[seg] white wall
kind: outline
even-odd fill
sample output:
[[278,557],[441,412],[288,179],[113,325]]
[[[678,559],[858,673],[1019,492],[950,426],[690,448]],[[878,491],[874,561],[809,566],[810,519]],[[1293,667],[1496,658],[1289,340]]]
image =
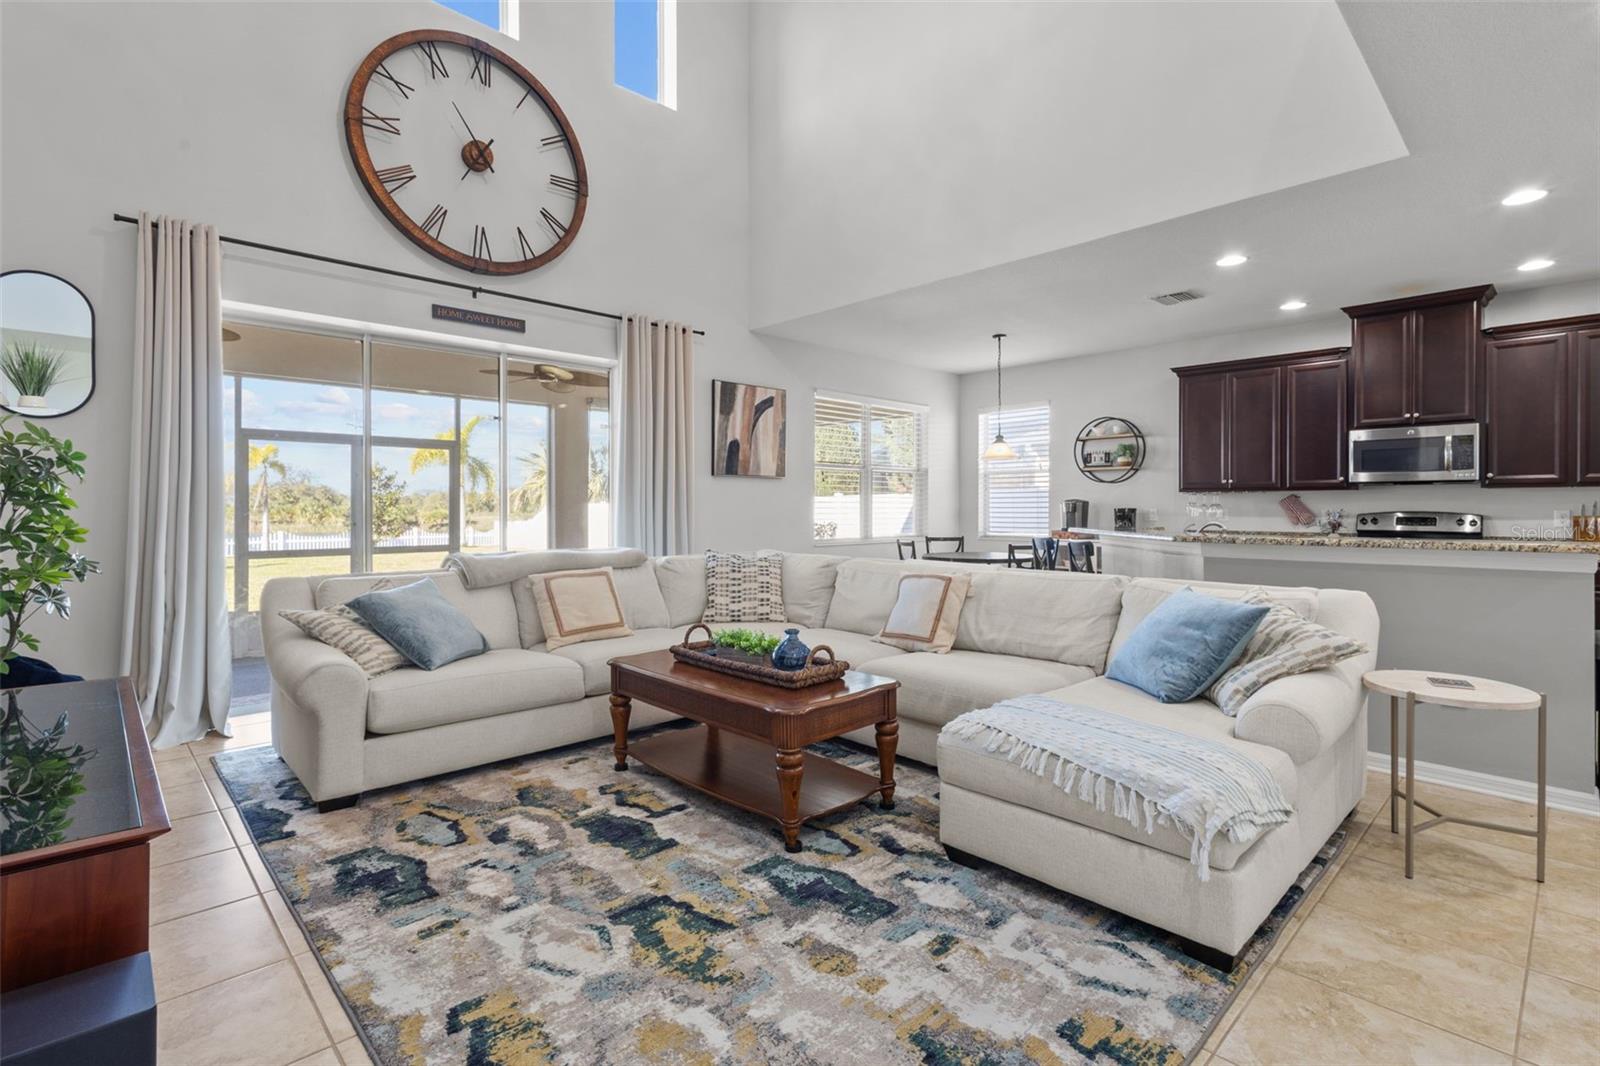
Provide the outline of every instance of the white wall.
[[[103,676],[116,669],[123,600],[134,236],[112,213],[162,212],[217,224],[222,233],[456,280],[471,277],[423,254],[382,218],[355,179],[341,127],[343,96],[356,65],[380,40],[404,30],[427,26],[476,32],[476,24],[425,0],[336,4],[222,3],[0,4],[0,269],[39,269],[65,276],[85,291],[97,311],[97,389],[89,406],[49,425],[88,452],[89,476],[79,495],[90,555],[108,571],[74,591],[74,619],[41,625],[45,655],[74,672]],[[612,8],[610,3],[524,4],[521,42],[498,42],[539,76],[566,110],[586,154],[592,193],[583,231],[563,258],[533,274],[489,284],[573,304],[681,319],[707,331],[697,348],[699,544],[804,548],[810,541],[810,386],[820,384],[935,405],[948,424],[956,399],[956,378],[755,337],[748,332],[748,7],[739,3],[680,3],[678,109],[670,111],[612,85]],[[223,296],[246,302],[425,329],[439,290],[258,253],[227,252]],[[709,395],[713,376],[790,387],[790,475],[782,482],[710,478]],[[567,351],[615,354],[615,328],[609,323],[483,298],[479,306],[530,319],[527,342]],[[955,522],[953,465],[946,481],[936,480],[931,511],[944,526]]]
[[[1153,509],[1166,529],[1179,529],[1186,523],[1177,475],[1177,381],[1171,367],[1349,345],[1349,318],[1339,313],[1276,328],[1218,335],[1153,346],[1027,365],[1005,372],[1006,404],[1049,402],[1052,420],[1051,465],[1052,521],[1059,520],[1059,500],[1071,497],[1091,500],[1091,525],[1111,528],[1113,507],[1137,507],[1143,524]],[[1551,520],[1551,511],[1594,502],[1594,492],[1582,489],[1485,489],[1476,485],[1380,486],[1344,491],[1300,493],[1311,509],[1343,508],[1348,513],[1406,508],[1471,511],[1488,515],[1490,533],[1508,532],[1511,525]],[[1106,414],[1135,422],[1147,436],[1148,454],[1143,470],[1123,484],[1097,484],[1075,469],[1071,443],[1083,424]],[[1600,312],[1600,282],[1593,281],[1507,293],[1490,303],[1484,315],[1489,326]],[[962,376],[959,457],[961,526],[970,538],[979,535],[977,413],[994,405],[994,377],[992,371]],[[1277,503],[1284,491],[1224,493],[1228,526],[1241,529],[1290,529]]]

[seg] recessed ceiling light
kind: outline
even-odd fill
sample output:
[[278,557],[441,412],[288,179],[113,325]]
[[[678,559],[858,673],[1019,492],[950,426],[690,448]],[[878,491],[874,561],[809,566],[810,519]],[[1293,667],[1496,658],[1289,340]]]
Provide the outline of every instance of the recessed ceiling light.
[[1544,198],[1549,194],[1547,189],[1529,187],[1517,190],[1505,197],[1501,202],[1504,206],[1519,206],[1535,202]]
[[1280,310],[1287,311],[1296,311],[1305,308],[1307,305],[1305,301],[1297,299],[1292,299],[1280,305]]
[[1248,261],[1248,257],[1239,253],[1229,253],[1216,260],[1216,265],[1220,267],[1231,267],[1240,265]]
[[1545,269],[1554,265],[1554,261],[1546,258],[1533,258],[1519,265],[1517,269],[1524,272],[1536,271]]

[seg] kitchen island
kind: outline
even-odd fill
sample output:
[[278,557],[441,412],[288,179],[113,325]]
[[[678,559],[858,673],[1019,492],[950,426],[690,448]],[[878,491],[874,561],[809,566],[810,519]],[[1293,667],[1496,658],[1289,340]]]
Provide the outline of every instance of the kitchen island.
[[[1070,533],[1097,541],[1102,572],[1132,576],[1363,590],[1376,602],[1382,624],[1378,668],[1424,669],[1492,677],[1549,694],[1549,763],[1553,805],[1600,810],[1595,797],[1597,754],[1595,672],[1596,580],[1600,543],[1494,537],[1450,539],[1332,535],[1286,531],[1227,531],[1204,533],[1131,533],[1083,528]],[[1419,777],[1494,789],[1533,792],[1535,762],[1528,724],[1513,715],[1468,717],[1425,706],[1418,710]],[[1369,704],[1369,747],[1387,767],[1388,731],[1386,700]]]

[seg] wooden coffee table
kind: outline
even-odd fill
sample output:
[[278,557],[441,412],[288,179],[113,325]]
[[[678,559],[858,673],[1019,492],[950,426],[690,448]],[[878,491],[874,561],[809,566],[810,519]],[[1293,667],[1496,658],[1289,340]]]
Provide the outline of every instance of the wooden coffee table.
[[[785,689],[679,662],[666,650],[612,659],[610,704],[614,728],[615,770],[626,771],[629,756],[673,779],[753,813],[777,820],[782,828],[787,852],[800,852],[799,830],[803,822],[853,805],[876,793],[884,809],[894,807],[894,759],[897,743],[896,680],[850,670],[842,679],[802,689]],[[874,725],[880,772],[878,778],[803,750],[811,744]],[[629,745],[628,724],[634,698],[702,724],[690,730],[667,730]]]

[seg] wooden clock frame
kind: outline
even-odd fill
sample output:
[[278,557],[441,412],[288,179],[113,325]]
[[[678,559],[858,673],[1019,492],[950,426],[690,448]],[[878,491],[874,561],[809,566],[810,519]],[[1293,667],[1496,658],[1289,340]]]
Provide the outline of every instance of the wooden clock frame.
[[[583,154],[570,122],[551,94],[531,72],[502,50],[478,38],[452,31],[424,29],[405,32],[384,40],[366,56],[353,76],[347,93],[344,112],[345,131],[351,157],[365,189],[383,214],[416,245],[434,256],[470,272],[495,275],[523,274],[549,263],[562,254],[576,237],[586,212],[589,187]],[[425,42],[450,43],[483,53],[521,80],[539,99],[564,136],[574,167],[577,185],[573,218],[555,244],[530,260],[487,260],[458,250],[433,237],[398,205],[383,183],[371,159],[365,140],[366,123],[372,119],[362,105],[371,79],[385,60],[406,48]]]

